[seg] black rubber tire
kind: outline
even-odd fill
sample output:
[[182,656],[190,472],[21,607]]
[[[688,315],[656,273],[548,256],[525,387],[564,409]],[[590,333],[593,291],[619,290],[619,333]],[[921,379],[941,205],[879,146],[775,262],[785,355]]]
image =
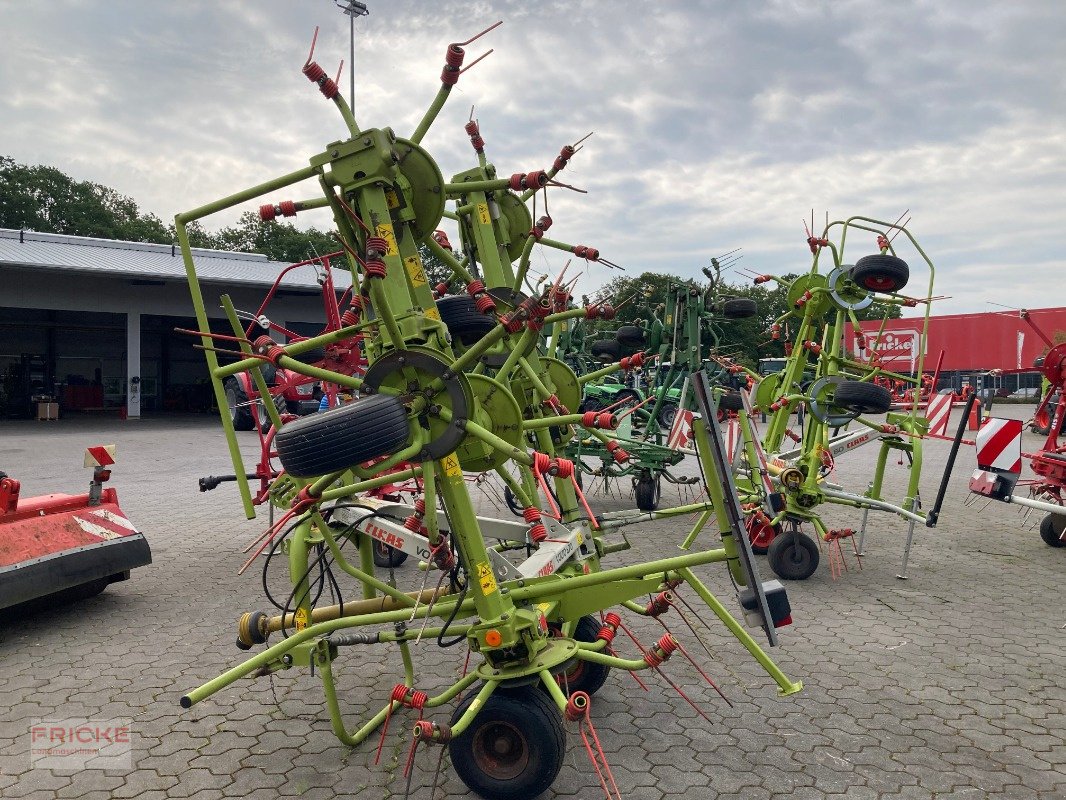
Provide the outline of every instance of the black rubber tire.
[[617,361],[621,358],[621,343],[616,340],[599,340],[591,343],[589,350],[590,354],[599,361],[606,363]]
[[[1057,395],[1053,394],[1048,404],[1043,410],[1034,416],[1034,420],[1030,428],[1031,431],[1039,435],[1046,436],[1050,431],[1052,422],[1058,403]],[[1066,417],[1065,415],[1060,426],[1060,433],[1066,433]]]
[[598,398],[590,396],[583,396],[578,408],[578,413],[584,413],[590,411],[598,411],[605,407]]
[[1066,542],[1061,538],[1063,526],[1066,526],[1066,518],[1062,518],[1063,520],[1062,525],[1056,526],[1055,522],[1055,515],[1047,514],[1040,523],[1040,536],[1046,544],[1052,547],[1062,547],[1066,546]]
[[380,541],[375,539],[372,544],[373,558],[374,564],[379,567],[386,568],[394,568],[399,566],[407,560],[408,554],[402,551],[396,549]]
[[890,410],[892,403],[892,396],[889,390],[881,386],[871,383],[855,381],[844,381],[835,387],[832,406],[863,414],[881,414],[886,413]]
[[1043,436],[1045,436],[1049,433],[1051,425],[1051,415],[1047,408],[1036,414],[1030,428],[1033,433]]
[[277,380],[277,367],[271,363],[263,363],[260,367],[261,372],[268,386],[272,386],[276,384]]
[[[531,686],[502,692],[497,690],[489,697],[467,729],[448,744],[449,752],[456,775],[475,793],[488,800],[527,800],[538,796],[551,786],[562,767],[566,745],[566,734],[560,712],[547,694]],[[478,695],[470,691],[453,714],[450,723],[454,726]]]
[[860,257],[850,272],[851,279],[858,285],[866,290],[887,293],[897,292],[906,286],[909,279],[909,268],[906,262],[895,256],[887,254],[877,254]]
[[642,511],[653,511],[658,508],[661,497],[661,480],[657,477],[653,477],[645,471],[635,483],[635,500],[638,509]]
[[645,347],[647,340],[646,333],[644,329],[638,326],[628,325],[624,325],[617,330],[615,335],[617,340],[623,345],[631,347]]
[[275,445],[279,460],[288,474],[294,477],[316,477],[347,468],[375,458],[395,453],[406,444],[410,436],[405,407],[397,398],[389,395],[372,395],[343,406],[307,416],[286,425],[276,434]]
[[743,400],[739,392],[733,391],[727,391],[722,394],[719,404],[719,408],[729,411],[739,411],[743,409]]
[[452,337],[467,347],[472,346],[495,328],[497,320],[478,311],[474,299],[468,295],[453,295],[440,299],[436,304],[441,320],[448,329]]
[[671,428],[678,411],[678,404],[671,402],[665,402],[660,405],[657,417],[657,421],[662,428],[667,429]]
[[[603,686],[610,672],[610,666],[582,660],[574,660],[568,670],[558,673],[557,678],[560,686],[568,696],[580,690],[591,696]],[[575,627],[572,638],[580,642],[595,643],[602,625],[591,615],[581,617]]]
[[800,533],[785,533],[774,537],[767,550],[768,563],[775,574],[783,580],[805,580],[815,573],[818,567],[820,556],[817,544],[807,535]]
[[758,313],[758,309],[756,301],[746,298],[729,297],[722,300],[722,314],[725,318],[732,319],[737,319],[748,318],[754,316]]
[[611,413],[619,414],[642,402],[642,398],[638,392],[629,388],[621,388],[611,399],[608,405],[612,405],[618,403],[624,399],[632,401],[616,406]]
[[235,430],[240,431],[249,431],[254,430],[255,424],[250,408],[247,404],[248,396],[239,380],[235,377],[231,376],[224,381],[224,389],[231,419]]

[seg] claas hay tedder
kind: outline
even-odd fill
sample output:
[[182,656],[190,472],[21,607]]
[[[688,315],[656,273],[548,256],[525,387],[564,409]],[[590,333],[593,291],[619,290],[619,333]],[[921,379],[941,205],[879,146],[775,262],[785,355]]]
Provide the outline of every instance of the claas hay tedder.
[[[589,509],[563,448],[577,436],[605,434],[619,424],[612,412],[578,412],[580,385],[571,367],[544,352],[544,330],[563,322],[613,316],[609,302],[574,305],[562,275],[531,288],[523,281],[533,247],[555,248],[579,259],[603,260],[596,249],[547,238],[548,214],[534,223],[528,204],[554,186],[577,147],[566,145],[550,167],[500,176],[488,161],[477,123],[466,126],[478,164],[447,179],[421,142],[458,82],[469,41],[448,46],[439,91],[413,132],[403,137],[387,127],[361,128],[334,82],[310,56],[302,71],[339,110],[348,134],[311,157],[309,165],[178,216],[175,221],[201,336],[246,512],[255,511],[223,390],[228,377],[247,373],[263,398],[269,394],[263,369],[276,367],[340,386],[353,402],[287,422],[270,402],[262,407],[276,430],[274,445],[282,470],[269,487],[271,503],[286,510],[255,544],[257,551],[284,552],[292,591],[277,613],[247,612],[238,622],[238,644],[245,648],[268,645],[252,657],[182,697],[186,709],[244,677],[309,666],[322,680],[334,732],[346,744],[357,746],[404,708],[418,710],[412,743],[446,745],[458,777],[484,798],[533,798],[552,784],[563,762],[566,720],[577,721],[604,791],[618,794],[605,761],[590,745],[590,698],[611,671],[663,671],[663,661],[684,647],[668,632],[634,658],[621,658],[611,644],[625,613],[660,617],[684,591],[703,604],[762,666],[785,695],[799,690],[694,572],[703,565],[724,563],[746,617],[775,644],[775,628],[790,621],[787,596],[780,584],[760,582],[715,417],[716,398],[706,379],[692,379],[700,418],[693,431],[708,499],[678,508],[596,515]],[[306,181],[318,189],[310,199],[274,202],[277,209],[330,212],[354,288],[340,328],[304,340],[284,344],[265,333],[250,337],[228,296],[219,299],[233,332],[223,337],[210,333],[205,302],[186,234],[190,222]],[[377,713],[353,729],[346,724],[333,673],[340,655],[373,643],[392,643],[404,675]],[[609,566],[610,557],[630,547],[627,538],[611,539],[622,525],[694,514],[698,522],[676,552],[654,561]],[[464,644],[472,655],[469,671],[437,695],[422,690],[415,654],[435,644]],[[478,517],[467,476],[496,473],[523,509],[521,521]],[[368,365],[360,375],[306,363],[301,354],[359,335]],[[420,558],[423,575],[408,587],[374,568],[375,541]],[[354,578],[362,599],[326,605],[318,603],[323,582]],[[452,268],[452,282],[430,286],[418,246],[426,245]],[[410,504],[372,498],[372,489],[399,481],[416,481],[418,497]],[[456,256],[437,226],[447,216],[458,226],[462,252]],[[707,524],[721,536],[713,546],[695,546]],[[439,709],[463,696],[448,717]],[[229,349],[230,362],[220,365],[217,351]]]

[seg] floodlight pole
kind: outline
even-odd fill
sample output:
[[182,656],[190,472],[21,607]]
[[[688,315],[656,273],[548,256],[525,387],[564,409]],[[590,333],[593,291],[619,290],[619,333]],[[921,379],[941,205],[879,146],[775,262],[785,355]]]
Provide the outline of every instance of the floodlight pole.
[[355,109],[354,92],[354,21],[357,16],[366,16],[370,13],[366,4],[355,0],[334,0],[336,6],[349,16],[350,30],[350,64],[349,68],[350,80],[350,87],[349,104],[351,108]]

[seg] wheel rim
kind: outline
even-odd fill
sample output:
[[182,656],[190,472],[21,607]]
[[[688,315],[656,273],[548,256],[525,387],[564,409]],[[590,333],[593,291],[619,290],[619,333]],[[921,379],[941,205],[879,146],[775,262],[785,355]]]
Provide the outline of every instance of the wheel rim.
[[227,405],[231,419],[235,419],[237,411],[237,406],[236,393],[231,389],[226,389],[226,397]]
[[1050,423],[1049,416],[1046,409],[1036,414],[1035,421],[1036,426],[1042,428],[1049,427]]
[[790,566],[798,568],[807,566],[810,562],[810,555],[805,547],[798,540],[794,540],[786,549],[784,554],[786,563]]
[[517,727],[507,722],[497,720],[486,724],[479,728],[475,734],[472,749],[475,763],[482,772],[496,780],[513,780],[525,771],[529,763],[529,752],[525,738]]
[[750,523],[748,527],[749,535],[749,540],[752,546],[767,548],[775,536],[775,532],[773,528],[770,524],[763,522],[755,522],[754,524]]
[[664,408],[661,414],[663,424],[667,426],[672,425],[677,413],[677,407],[669,404],[664,407]]
[[386,559],[391,557],[391,548],[383,542],[379,540],[374,540],[374,546],[379,556]]
[[877,291],[892,291],[895,287],[895,281],[891,276],[883,275],[871,275],[863,279],[863,283],[866,288]]

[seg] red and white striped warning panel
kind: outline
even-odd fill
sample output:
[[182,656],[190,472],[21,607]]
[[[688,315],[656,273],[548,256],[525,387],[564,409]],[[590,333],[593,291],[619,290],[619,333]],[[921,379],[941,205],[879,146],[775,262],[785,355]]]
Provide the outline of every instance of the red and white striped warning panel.
[[989,417],[977,433],[976,444],[978,465],[982,469],[989,469],[1013,473],[1021,473],[1021,455],[1022,421],[1015,419],[1004,419]]
[[946,436],[953,398],[953,394],[934,394],[930,399],[925,413],[930,422],[929,435],[938,436]]
[[93,446],[86,448],[84,459],[84,467],[105,467],[115,463],[116,445],[103,445]]
[[667,447],[673,449],[687,448],[692,440],[692,425],[694,417],[694,412],[687,410],[679,409],[675,416],[667,442]]
[[124,516],[106,509],[90,510],[72,515],[73,520],[84,532],[101,539],[107,540],[121,538],[138,532],[134,525]]

